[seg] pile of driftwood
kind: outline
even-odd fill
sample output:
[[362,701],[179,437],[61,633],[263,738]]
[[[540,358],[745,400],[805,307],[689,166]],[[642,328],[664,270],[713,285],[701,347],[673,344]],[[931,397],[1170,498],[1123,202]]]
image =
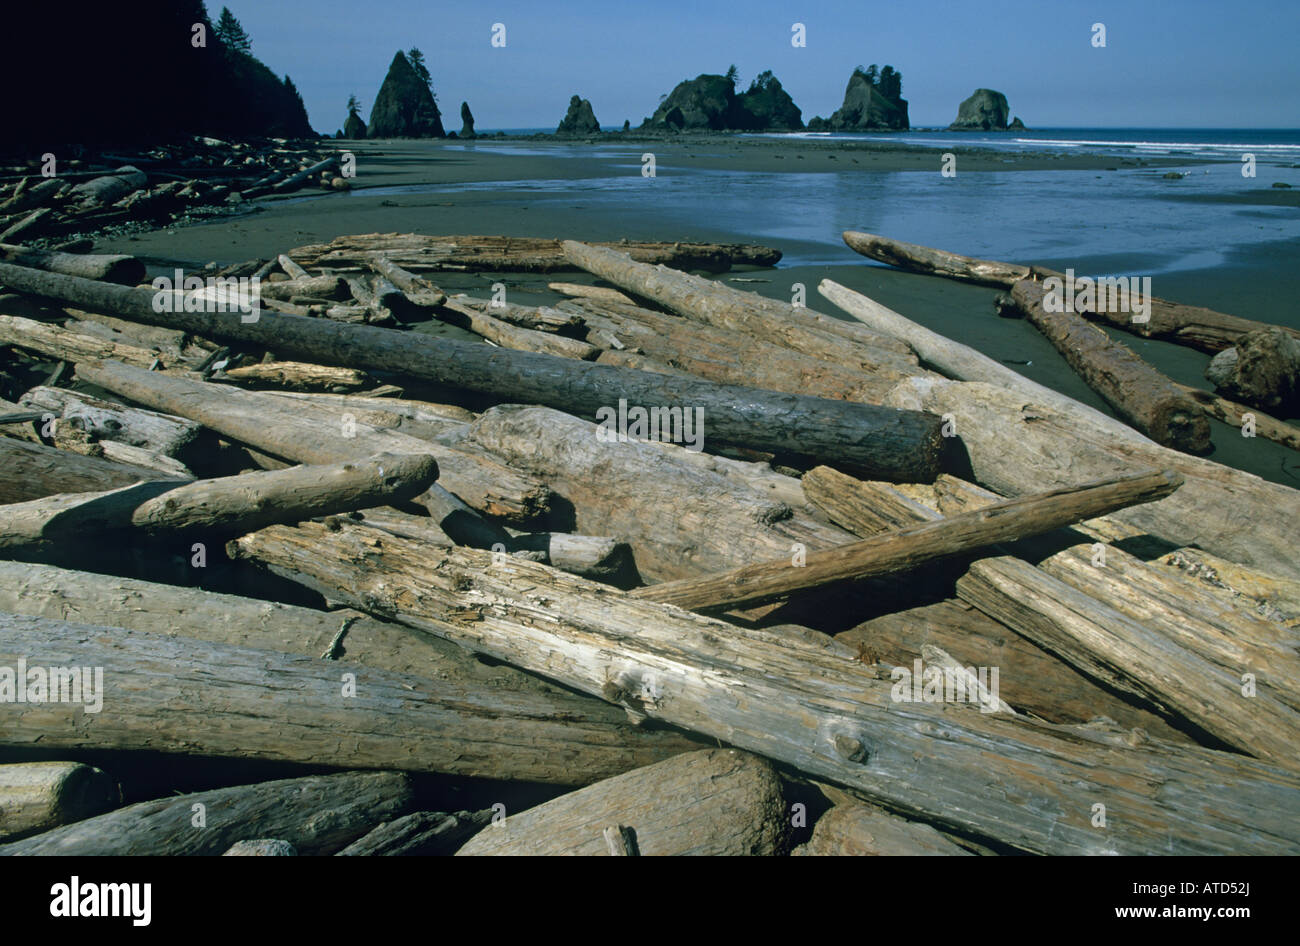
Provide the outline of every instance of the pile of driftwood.
[[[303,854],[703,854],[1294,853],[1299,850],[1300,564],[1294,554],[1295,491],[1166,446],[828,280],[819,290],[858,321],[766,299],[684,271],[775,259],[765,248],[400,235],[355,236],[226,269],[262,278],[260,316],[216,310],[203,289],[165,307],[128,258],[23,251],[0,266],[1,448],[7,469],[0,494],[0,831],[0,853]],[[551,306],[443,292],[437,272],[578,272],[604,282],[553,282]],[[119,788],[127,776],[201,759],[260,765],[280,778],[216,778],[189,794]],[[658,410],[661,435],[608,427],[631,406]],[[419,330],[437,320],[479,337],[468,342]],[[60,668],[81,696],[50,699]]]
[[[336,190],[347,190],[351,183],[341,175],[340,150],[314,142],[277,139],[229,142],[205,137],[196,137],[136,154],[47,155],[24,165],[0,167],[0,244],[37,244],[66,249],[59,241],[67,240],[73,248],[90,249],[84,238],[101,231],[129,224],[163,225],[180,217],[274,193],[286,193],[310,186]],[[0,253],[8,257],[14,248],[3,246]]]

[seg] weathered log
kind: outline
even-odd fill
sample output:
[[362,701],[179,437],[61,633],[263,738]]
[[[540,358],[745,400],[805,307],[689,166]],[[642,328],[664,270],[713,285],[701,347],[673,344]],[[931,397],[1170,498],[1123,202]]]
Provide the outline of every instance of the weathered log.
[[[982,713],[976,707],[893,701],[891,684],[857,661],[787,636],[740,627],[638,598],[529,562],[512,559],[493,567],[489,552],[459,548],[431,555],[418,544],[391,537],[376,543],[372,531],[345,525],[335,532],[309,523],[295,528],[276,526],[236,540],[238,552],[340,598],[506,661],[535,669],[566,685],[619,702],[631,710],[718,738],[854,790],[902,814],[1027,851],[1149,853],[1300,851],[1300,826],[1291,815],[1300,799],[1300,777],[1241,755],[1155,742],[1133,745],[1119,732],[1068,727]],[[1105,828],[1093,827],[1091,806],[1098,797],[1126,817],[1109,819]]]
[[751,335],[814,357],[866,371],[891,368],[906,373],[921,373],[915,357],[906,344],[860,325],[835,319],[801,306],[787,304],[663,266],[657,267],[634,261],[622,252],[565,240],[564,248],[567,258],[584,269],[639,296],[653,300],[679,314],[719,328]]
[[904,373],[882,366],[870,373],[818,358],[736,332],[635,306],[582,300],[578,303],[561,303],[560,311],[571,311],[570,305],[581,312],[590,332],[604,330],[608,336],[630,350],[696,376],[723,383],[750,383],[772,390],[876,404]]
[[447,295],[430,281],[408,271],[382,256],[374,256],[366,258],[365,263],[377,274],[384,277],[404,293],[407,300],[410,304],[421,307],[434,307],[443,304],[447,299]]
[[156,352],[70,331],[55,325],[19,317],[0,315],[0,345],[11,345],[37,352],[54,360],[62,360],[76,363],[86,359],[108,358],[145,369],[163,365],[160,355]]
[[1086,415],[1091,422],[1111,428],[1118,436],[1146,439],[1131,427],[1102,412],[1029,379],[1001,363],[970,347],[938,334],[886,307],[867,296],[853,291],[827,278],[819,284],[818,291],[831,302],[873,330],[895,337],[911,346],[922,361],[956,380],[982,382],[1000,386],[1058,410]]
[[1220,464],[1151,444],[1116,437],[1110,428],[1094,425],[1082,414],[1061,412],[1014,391],[983,383],[915,379],[898,384],[886,402],[950,415],[968,453],[974,480],[1002,495],[1018,495],[1137,469],[1175,469],[1185,477],[1185,485],[1166,500],[1117,512],[1110,517],[1168,543],[1170,547],[1196,546],[1228,559],[1284,578],[1300,578],[1300,561],[1294,551],[1294,522],[1277,511],[1297,508],[1300,496],[1295,490]]
[[83,254],[38,250],[11,244],[0,244],[0,257],[12,263],[90,279],[98,279],[132,286],[144,279],[145,267],[141,261],[129,255]]
[[275,262],[279,264],[284,273],[291,279],[303,279],[310,278],[311,274],[286,254],[278,254]]
[[836,804],[816,821],[810,841],[792,851],[794,855],[813,856],[969,856],[969,852],[954,844],[931,826],[897,817],[878,808],[860,803]]
[[9,842],[98,815],[121,804],[121,793],[114,779],[99,769],[81,763],[52,761],[0,765],[0,842]]
[[[1278,648],[1240,647],[1224,636],[1214,639],[1200,627],[1189,631],[1153,619],[1138,620],[1107,605],[1043,570],[1016,559],[1004,558],[974,564],[957,586],[960,596],[1106,685],[1150,703],[1164,714],[1181,718],[1233,746],[1281,766],[1296,767],[1294,748],[1300,731],[1300,712],[1286,702],[1285,689],[1300,680],[1293,666],[1276,667],[1263,658],[1285,659]],[[1107,566],[1093,571],[1108,573],[1120,556],[1114,548],[1107,553]],[[1096,580],[1113,583],[1108,574],[1100,574]],[[1286,663],[1295,664],[1294,653]]]
[[377,428],[395,429],[422,439],[435,439],[441,435],[457,429],[474,420],[477,414],[459,406],[398,397],[374,397],[371,392],[360,394],[335,394],[319,392],[272,392],[278,397],[327,406],[335,410],[345,409],[353,414],[358,421]]
[[[505,691],[376,670],[352,663],[39,618],[0,614],[0,667],[104,668],[86,707],[68,702],[14,702],[7,705],[0,745],[15,748],[138,751],[219,758],[257,759],[352,768],[392,769],[579,786],[679,754],[686,744],[677,734],[568,716],[569,702],[533,692]],[[270,699],[276,693],[293,694],[291,699]]]
[[11,558],[47,558],[79,542],[122,530],[135,530],[151,535],[188,530],[223,533],[247,531],[272,523],[287,522],[387,504],[412,497],[426,490],[437,477],[437,464],[430,455],[383,455],[331,465],[300,466],[278,471],[264,471],[180,484],[169,482],[144,483],[108,492],[70,493],[0,506],[0,553]]
[[1083,724],[1099,716],[1108,718],[1125,729],[1141,728],[1162,741],[1188,743],[1192,740],[1158,715],[1119,698],[1081,672],[964,601],[951,599],[877,617],[835,636],[835,640],[856,647],[860,660],[911,669],[927,644],[941,647],[966,667],[998,667],[1001,699],[1050,723]]
[[454,854],[466,841],[490,822],[495,813],[490,809],[476,812],[462,811],[453,813],[437,812],[417,812],[379,826],[338,853],[337,856],[442,856]]
[[435,313],[440,319],[478,335],[503,347],[520,351],[542,352],[562,357],[584,360],[593,360],[599,353],[599,349],[583,341],[552,333],[540,332],[518,326],[499,320],[484,312],[461,303],[457,298],[447,299]]
[[201,427],[191,421],[178,417],[126,406],[64,389],[40,386],[30,389],[20,400],[20,404],[39,409],[68,424],[75,424],[98,440],[109,440],[146,449],[159,454],[184,460],[194,452]]
[[[548,516],[552,492],[535,479],[512,471],[494,461],[395,431],[371,427],[346,409],[332,409],[320,403],[304,404],[278,396],[176,378],[166,378],[111,362],[79,365],[78,376],[135,402],[192,419],[212,429],[278,457],[304,463],[336,462],[383,452],[428,453],[439,462],[440,485],[473,508],[524,525]],[[444,499],[436,487],[422,500],[439,520],[455,510],[444,509]]]
[[539,331],[556,332],[567,334],[576,334],[583,324],[581,316],[546,306],[535,307],[515,304],[496,299],[487,302],[465,294],[459,293],[451,298],[463,305],[476,309],[500,320]]
[[224,370],[224,377],[238,381],[273,385],[295,390],[322,391],[339,393],[359,389],[370,384],[371,380],[363,371],[352,369],[284,361],[258,363]]
[[1199,585],[1227,602],[1291,628],[1300,628],[1300,581],[1278,578],[1223,559],[1199,549],[1183,548],[1166,554],[1152,563],[1195,579]]
[[[381,233],[340,236],[330,243],[304,246],[290,250],[288,254],[304,266],[327,265],[337,269],[365,269],[370,258],[378,255],[412,271],[525,272],[552,272],[572,269],[558,239],[493,236],[428,236],[420,234]],[[741,244],[636,242],[594,244],[615,247],[641,262],[666,264],[680,268],[724,272],[734,264],[773,266],[781,259],[780,251],[767,247]]]
[[42,207],[12,223],[0,233],[0,242],[10,241],[15,242],[38,237],[49,230],[53,211],[50,207]]
[[273,839],[240,840],[224,852],[222,856],[297,856],[298,851],[292,844],[286,841]]
[[1192,400],[1202,407],[1208,415],[1229,425],[1243,430],[1252,429],[1254,434],[1296,450],[1300,450],[1300,428],[1283,422],[1253,407],[1236,403],[1206,391],[1179,384],[1179,388]]
[[[1144,322],[1134,322],[1130,312],[1112,311],[1104,305],[1101,311],[1086,310],[1080,314],[1102,320],[1113,326],[1145,337],[1158,338],[1190,346],[1205,352],[1218,352],[1234,344],[1243,334],[1268,327],[1266,324],[1206,309],[1151,297],[1149,319]],[[855,231],[844,231],[843,238],[846,244],[859,253],[898,268],[983,284],[1009,288],[1020,280],[1038,277],[1063,277],[1061,273],[1041,267],[981,260]]]
[[[435,680],[448,680],[490,692],[518,692],[552,701],[557,717],[615,727],[627,721],[623,710],[602,700],[569,691],[503,663],[485,663],[457,644],[351,610],[327,612],[197,589],[35,564],[0,561],[0,611],[131,630],[161,633],[239,647],[252,647],[356,663],[378,670]],[[699,747],[696,741],[683,737],[676,742],[684,752]]]
[[638,852],[644,856],[761,856],[783,853],[789,826],[779,777],[769,763],[750,754],[727,749],[710,749],[684,755],[601,782],[505,818],[481,830],[457,852],[457,856],[485,856],[606,855],[608,851],[602,828],[607,825],[626,826],[633,831]]
[[347,283],[339,276],[309,276],[304,278],[262,283],[259,288],[261,296],[272,299],[288,300],[297,295],[308,296],[337,301],[349,298],[350,292]]
[[944,444],[941,418],[856,403],[841,402],[598,365],[531,352],[514,352],[475,344],[285,315],[245,322],[228,312],[154,312],[152,293],[0,263],[0,282],[20,291],[49,296],[208,337],[254,342],[309,362],[389,370],[426,380],[543,404],[592,418],[624,401],[634,406],[679,405],[705,411],[713,438],[751,448],[799,453],[852,467],[877,478],[928,481],[937,473]]
[[901,571],[935,558],[955,555],[1045,532],[1132,505],[1154,501],[1172,493],[1182,484],[1182,477],[1172,471],[1137,474],[1011,500],[953,517],[900,528],[838,548],[810,552],[798,566],[788,557],[779,561],[746,566],[727,573],[658,584],[634,591],[634,595],[692,610],[713,610],[760,604],[796,592],[848,580]]
[[71,197],[86,206],[110,205],[147,185],[148,177],[136,167],[127,165],[120,168],[112,174],[94,178],[76,185],[72,188]]
[[1248,403],[1280,412],[1282,416],[1293,416],[1300,412],[1300,337],[1280,327],[1270,327],[1247,333],[1236,340],[1234,346],[1215,355],[1205,370],[1205,376],[1223,394]]
[[[795,542],[814,548],[826,548],[852,541],[852,534],[796,514],[780,497],[687,458],[701,456],[686,450],[638,442],[604,443],[597,441],[593,425],[550,409],[503,406],[484,412],[467,431],[468,441],[481,445],[512,468],[536,474],[574,506],[576,531],[591,535],[606,535],[631,544],[641,574],[653,580],[679,578],[732,568],[761,556],[766,559],[791,554]],[[672,515],[646,515],[647,510],[672,510]]]
[[1206,453],[1210,446],[1210,427],[1203,411],[1183,393],[1175,383],[1152,367],[1128,347],[1114,341],[1102,330],[1070,311],[1051,312],[1045,305],[1043,284],[1029,280],[1021,280],[1013,285],[1010,296],[1020,310],[1057,349],[1083,380],[1139,431],[1161,445],[1197,454]]
[[66,182],[58,178],[54,177],[42,181],[21,191],[16,191],[11,197],[0,203],[0,213],[9,214],[20,212],[36,206],[53,197],[63,187]]
[[615,289],[588,285],[563,282],[550,282],[547,287],[553,291],[568,296],[580,299],[588,299],[606,304],[613,303],[636,304],[634,299]]
[[[142,802],[12,844],[0,845],[0,855],[129,856],[216,856],[240,841],[271,837],[291,843],[303,855],[333,854],[378,824],[409,812],[415,803],[415,793],[407,776],[398,772],[348,772],[225,788]],[[201,827],[195,824],[201,812]]]
[[19,503],[61,493],[80,493],[114,489],[145,481],[172,479],[182,482],[193,478],[164,473],[157,470],[79,454],[0,436],[0,464],[7,474],[0,479],[0,504]]

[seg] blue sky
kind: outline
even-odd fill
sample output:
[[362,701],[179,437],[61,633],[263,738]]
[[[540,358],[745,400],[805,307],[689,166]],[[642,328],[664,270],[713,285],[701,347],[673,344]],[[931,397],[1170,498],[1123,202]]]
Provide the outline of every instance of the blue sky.
[[[547,2],[392,0],[226,0],[253,40],[253,52],[278,74],[290,73],[303,96],[314,128],[330,135],[342,124],[347,96],[355,91],[368,113],[394,51],[418,45],[425,53],[448,129],[459,128],[459,102],[468,100],[480,129],[555,126],[573,93],[590,99],[603,127],[638,124],[679,80],[737,65],[744,86],[763,69],[772,69],[808,119],[837,109],[854,65],[889,62],[902,72],[913,126],[944,126],[954,119],[959,102],[979,86],[1004,91],[1014,112],[1031,127],[1300,128],[1300,0],[1165,0],[997,0],[876,3],[871,0],[748,0],[742,3],[676,0]],[[806,24],[807,48],[791,47],[791,25]],[[490,46],[492,24],[506,24],[506,48]],[[1092,47],[1092,24],[1106,26],[1106,48]],[[214,22],[223,4],[208,0]]]

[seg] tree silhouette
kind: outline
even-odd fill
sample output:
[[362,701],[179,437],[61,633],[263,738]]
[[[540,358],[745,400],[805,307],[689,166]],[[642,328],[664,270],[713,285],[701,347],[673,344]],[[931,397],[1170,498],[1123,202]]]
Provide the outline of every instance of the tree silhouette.
[[733,63],[725,74],[725,78],[729,81],[734,88],[738,81],[739,77],[737,66]]
[[214,28],[214,32],[223,45],[230,50],[247,54],[251,54],[251,40],[237,19],[228,8],[223,6],[218,22]]
[[895,71],[891,65],[885,65],[880,73],[879,89],[883,98],[895,103],[901,99],[901,88],[902,78],[901,73]]
[[350,116],[358,114],[362,106],[355,92],[349,96],[347,103],[347,110]]

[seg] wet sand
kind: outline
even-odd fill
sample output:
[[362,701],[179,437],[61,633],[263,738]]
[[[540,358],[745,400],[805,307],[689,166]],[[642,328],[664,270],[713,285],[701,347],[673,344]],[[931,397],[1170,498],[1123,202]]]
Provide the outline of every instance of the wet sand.
[[[394,141],[341,143],[356,153],[358,174],[351,193],[288,197],[259,202],[257,211],[199,224],[100,240],[98,251],[133,253],[159,269],[231,263],[359,232],[461,233],[567,237],[592,240],[645,239],[772,243],[794,259],[802,248],[797,240],[763,240],[739,226],[692,218],[689,226],[632,212],[616,191],[597,191],[597,185],[623,174],[639,179],[643,153],[654,153],[657,174],[751,171],[769,173],[938,172],[941,152],[872,142],[715,137],[675,141],[613,137],[587,142],[517,139],[465,142]],[[927,327],[972,346],[1033,379],[1102,409],[1106,407],[1030,324],[998,318],[992,306],[995,290],[897,272],[870,262],[843,248],[843,261],[829,265],[780,264],[777,268],[722,274],[731,286],[789,301],[793,282],[806,285],[809,305],[831,315],[839,312],[816,293],[817,282],[826,277],[865,293]],[[1253,245],[1248,253],[1227,249],[1223,265],[1162,274],[1157,295],[1272,323],[1294,319],[1292,301],[1300,294],[1300,240]],[[1032,171],[1076,171],[1091,178],[1108,170],[1190,165],[1189,160],[1147,161],[1093,155],[1011,154],[956,150],[959,172],[992,175]],[[1287,485],[1300,486],[1300,461],[1295,452],[1212,421],[1215,459]],[[1117,337],[1175,380],[1203,388],[1207,356],[1183,347],[1116,333]],[[1254,190],[1203,197],[1175,194],[1170,199],[1288,208],[1297,206],[1295,192]],[[548,277],[520,278],[516,273],[508,282],[523,304],[540,304],[558,299],[544,287]],[[485,295],[496,274],[440,275],[437,280],[447,289]],[[1015,259],[1086,272],[1112,261],[1074,257]],[[573,202],[542,198],[538,182],[577,182]],[[803,258],[826,258],[827,248],[820,244]],[[591,281],[588,276],[565,274],[565,281]]]

